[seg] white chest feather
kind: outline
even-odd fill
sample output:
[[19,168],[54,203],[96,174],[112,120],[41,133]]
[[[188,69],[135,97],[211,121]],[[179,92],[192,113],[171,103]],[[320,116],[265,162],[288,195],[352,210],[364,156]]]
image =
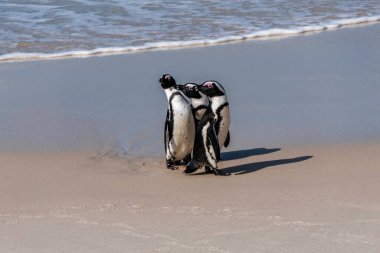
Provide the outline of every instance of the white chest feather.
[[221,120],[220,121],[219,127],[218,140],[220,148],[222,148],[226,139],[229,130],[230,124],[230,113],[229,106],[225,106],[220,112],[220,116],[217,118]]
[[169,101],[169,119],[173,124],[172,137],[169,141],[168,146],[168,150],[170,150],[171,155],[175,157],[176,160],[180,160],[190,153],[193,147],[194,140],[195,136],[195,128],[194,121],[190,105],[187,101],[182,94],[173,94],[180,91],[173,89],[171,90],[167,89],[169,91],[165,91]]
[[212,144],[211,145],[207,145],[208,136],[207,134],[209,126],[210,128],[210,123],[208,123],[203,127],[202,131],[203,143],[205,149],[205,153],[208,163],[214,168],[218,167],[217,166],[216,161],[216,156],[215,151]]
[[197,109],[194,116],[197,120],[201,120],[206,110],[207,109],[203,107],[207,107],[209,104],[209,100],[207,96],[201,93],[201,98],[193,98],[191,99],[192,107],[196,109]]
[[226,95],[222,96],[220,96],[211,98],[211,103],[212,109],[215,113],[219,107],[224,104],[228,102],[227,99]]
[[214,113],[216,116],[215,121],[219,123],[219,127],[218,140],[220,148],[222,148],[226,139],[229,130],[230,124],[230,113],[229,106],[224,104],[228,102],[226,96],[217,96],[219,97],[215,97],[211,98],[211,103],[212,109]]
[[192,98],[191,101],[193,107],[196,108],[200,106],[208,106],[209,104],[209,100],[207,96],[202,93],[200,93],[201,97],[202,98]]
[[203,108],[205,109],[198,109],[195,114],[195,118],[200,121],[202,118],[207,109]]

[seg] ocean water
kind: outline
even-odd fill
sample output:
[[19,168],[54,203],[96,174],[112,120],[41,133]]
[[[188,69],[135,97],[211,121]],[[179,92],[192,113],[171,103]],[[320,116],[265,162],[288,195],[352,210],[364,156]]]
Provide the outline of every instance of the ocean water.
[[123,53],[131,51],[218,43],[273,35],[294,34],[335,28],[350,24],[380,21],[380,0],[318,0],[312,1],[290,0],[275,0],[271,1],[253,0],[240,1],[206,0],[185,1],[167,0],[148,1],[126,0],[112,0],[106,1],[94,0],[0,0],[0,61],[87,55],[103,53]]

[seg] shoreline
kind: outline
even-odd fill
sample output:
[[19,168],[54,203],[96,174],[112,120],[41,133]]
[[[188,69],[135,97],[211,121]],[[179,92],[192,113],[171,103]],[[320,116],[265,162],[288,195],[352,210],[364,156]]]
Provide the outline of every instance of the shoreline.
[[232,36],[228,36],[215,39],[201,40],[179,41],[155,42],[140,46],[114,47],[102,48],[98,48],[90,50],[79,50],[56,53],[22,53],[18,52],[0,55],[0,63],[15,62],[23,62],[47,60],[74,59],[78,58],[99,57],[117,55],[124,55],[134,53],[167,50],[178,50],[197,47],[204,47],[238,43],[246,41],[259,40],[267,40],[280,39],[294,36],[307,35],[320,32],[331,31],[342,28],[351,28],[361,26],[373,25],[380,22],[380,16],[370,16],[365,17],[337,20],[322,24],[284,29],[278,28],[274,28],[267,30],[263,30],[248,34]]

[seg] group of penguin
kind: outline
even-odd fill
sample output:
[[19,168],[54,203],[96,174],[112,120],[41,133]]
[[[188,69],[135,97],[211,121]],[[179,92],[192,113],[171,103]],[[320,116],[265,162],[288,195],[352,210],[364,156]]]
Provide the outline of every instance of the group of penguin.
[[227,172],[224,172],[218,169],[217,163],[220,159],[220,151],[223,146],[228,147],[230,140],[230,135],[229,131],[230,121],[230,112],[226,92],[222,85],[216,81],[207,81],[202,84],[188,83],[181,85],[177,84],[172,75],[168,74],[164,74],[159,80],[161,86],[164,90],[168,101],[168,106],[166,119],[164,136],[166,160],[166,168],[175,170],[180,163],[187,165],[184,174],[190,174],[203,167],[207,173],[213,173],[216,175],[231,175]]

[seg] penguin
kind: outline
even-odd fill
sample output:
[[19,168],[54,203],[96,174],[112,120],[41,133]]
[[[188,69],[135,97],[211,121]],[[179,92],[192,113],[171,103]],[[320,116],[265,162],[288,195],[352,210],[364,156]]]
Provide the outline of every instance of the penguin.
[[[227,98],[226,92],[222,85],[216,81],[207,81],[197,87],[200,91],[209,97],[210,101],[210,105],[213,112],[215,116],[215,130],[218,140],[220,148],[224,147],[228,147],[230,140],[230,135],[229,131],[230,123],[230,113],[229,104]],[[219,156],[218,161],[221,160]]]
[[[197,127],[200,121],[208,108],[209,104],[209,99],[206,95],[199,91],[198,86],[197,84],[193,83],[187,83],[183,85],[177,85],[178,89],[182,91],[189,99],[190,97],[192,111],[193,113],[195,123],[195,127],[197,130]],[[211,173],[212,171],[211,167],[209,165],[205,165],[205,170],[207,173]],[[185,165],[188,163],[184,163]]]
[[164,90],[168,101],[168,106],[165,124],[164,137],[166,161],[166,167],[169,169],[176,169],[176,165],[182,160],[187,160],[186,163],[190,159],[193,148],[195,136],[195,125],[191,107],[189,103],[181,92],[176,88],[177,86],[175,79],[169,74],[164,74],[159,80],[161,86]]
[[217,165],[218,159],[220,156],[220,150],[218,141],[214,126],[215,122],[215,115],[212,110],[211,106],[209,106],[199,123],[198,122],[197,128],[194,145],[192,160],[188,163],[184,172],[185,174],[189,174],[194,172],[205,165],[206,172],[211,171],[216,175],[230,175],[230,173],[224,172],[218,169]]
[[198,85],[194,83],[187,83],[183,85],[177,85],[178,89],[182,91],[191,101],[191,106],[195,122],[195,127],[196,127],[206,111],[208,107],[209,103],[209,98],[204,94],[198,90]]

